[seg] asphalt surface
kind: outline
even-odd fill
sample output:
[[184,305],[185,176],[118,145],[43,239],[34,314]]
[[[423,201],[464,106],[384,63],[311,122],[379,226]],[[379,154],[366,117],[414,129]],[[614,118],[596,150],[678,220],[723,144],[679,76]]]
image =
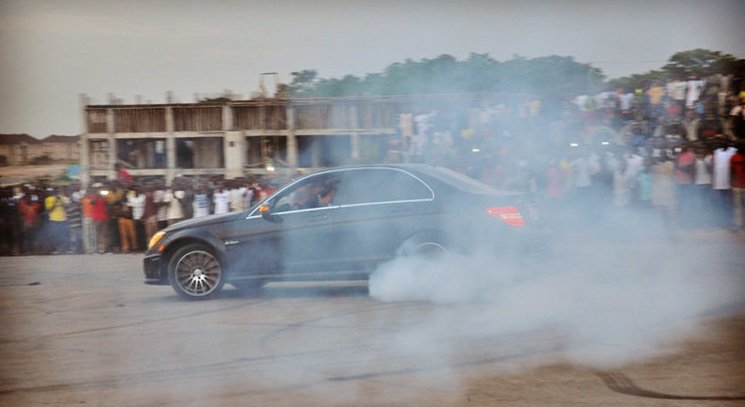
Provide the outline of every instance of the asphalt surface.
[[[737,236],[722,232],[692,233],[675,242],[656,240],[653,260],[662,262],[678,253],[701,251],[711,262],[680,278],[698,278],[694,295],[714,294],[720,301],[708,302],[693,316],[686,314],[682,322],[690,328],[651,344],[640,334],[644,345],[612,359],[594,360],[583,346],[597,346],[601,342],[573,342],[567,352],[567,338],[574,338],[573,325],[551,324],[552,307],[537,310],[532,316],[546,314],[549,324],[505,326],[498,330],[469,330],[468,319],[486,307],[481,301],[439,305],[426,300],[385,302],[369,296],[367,283],[272,284],[257,295],[245,295],[229,288],[215,301],[190,302],[178,298],[170,287],[143,285],[140,255],[74,255],[2,258],[0,281],[0,406],[72,405],[183,406],[226,405],[308,406],[349,405],[410,406],[414,405],[495,406],[745,406],[745,295],[745,233]],[[619,260],[643,251],[639,241],[605,243],[564,241],[562,266],[568,267],[585,253],[611,250],[624,253],[603,264],[619,265]],[[543,303],[537,295],[522,306]],[[663,286],[658,295],[664,297],[668,292]]]

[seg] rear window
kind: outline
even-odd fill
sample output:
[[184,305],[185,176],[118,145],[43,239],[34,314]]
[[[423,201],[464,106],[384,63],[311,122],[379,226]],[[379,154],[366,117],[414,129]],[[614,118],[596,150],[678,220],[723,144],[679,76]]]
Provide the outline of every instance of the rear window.
[[392,169],[359,169],[345,172],[340,193],[339,204],[357,204],[414,200],[433,199],[433,194],[430,188],[418,179],[403,171]]

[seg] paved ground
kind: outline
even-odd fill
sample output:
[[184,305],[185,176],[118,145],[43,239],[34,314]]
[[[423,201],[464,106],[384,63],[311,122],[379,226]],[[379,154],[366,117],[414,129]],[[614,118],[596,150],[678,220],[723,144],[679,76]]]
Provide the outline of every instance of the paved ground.
[[[745,406],[745,308],[741,299],[745,282],[745,240],[723,233],[692,234],[675,244],[658,241],[647,263],[658,265],[681,253],[697,252],[709,260],[689,273],[680,273],[680,280],[695,279],[696,290],[677,300],[698,308],[697,312],[677,314],[671,307],[664,322],[652,317],[675,300],[654,302],[657,306],[623,307],[630,315],[638,310],[643,319],[616,312],[617,323],[605,327],[600,320],[581,325],[558,311],[560,303],[529,312],[532,304],[545,304],[539,292],[519,304],[527,314],[506,320],[498,330],[473,328],[493,322],[482,310],[495,310],[490,303],[436,304],[425,301],[385,302],[369,297],[367,284],[269,285],[259,297],[244,296],[228,288],[220,298],[205,302],[188,302],[178,299],[169,287],[149,287],[141,283],[140,255],[63,256],[2,258],[3,269],[0,275],[0,406],[62,405],[131,406],[277,405],[282,406],[374,405],[537,406]],[[621,254],[597,264],[623,270],[624,260],[644,253],[637,241],[620,244]],[[591,250],[596,253],[619,245],[596,244],[564,249],[564,266]],[[644,304],[652,297],[672,299],[678,291],[646,283],[657,291],[627,300],[632,304]],[[589,296],[590,314],[603,316],[602,303]],[[650,336],[644,322],[671,328]],[[615,328],[632,319],[635,332]],[[606,330],[623,341],[607,343]],[[600,296],[614,301],[612,291]],[[600,338],[592,328],[603,327]],[[624,298],[636,291],[621,291]],[[699,301],[712,296],[718,301]],[[576,334],[586,329],[589,336]],[[591,284],[586,291],[597,291]]]

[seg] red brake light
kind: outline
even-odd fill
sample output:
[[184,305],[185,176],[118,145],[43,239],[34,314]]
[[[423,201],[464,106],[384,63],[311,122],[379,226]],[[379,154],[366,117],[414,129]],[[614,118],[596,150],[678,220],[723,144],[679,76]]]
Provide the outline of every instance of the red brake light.
[[517,208],[513,207],[493,207],[487,209],[488,215],[499,219],[511,226],[524,226],[525,222],[521,214]]

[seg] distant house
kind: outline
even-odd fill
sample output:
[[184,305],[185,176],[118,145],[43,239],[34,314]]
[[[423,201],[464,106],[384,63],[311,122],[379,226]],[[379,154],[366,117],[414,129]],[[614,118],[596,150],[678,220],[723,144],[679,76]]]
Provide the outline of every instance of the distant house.
[[80,136],[51,135],[41,140],[40,152],[42,156],[49,157],[52,162],[78,162],[80,158]]
[[77,162],[80,157],[79,136],[72,136],[52,135],[40,140],[27,134],[0,134],[0,165],[25,165],[42,164],[54,162]]

